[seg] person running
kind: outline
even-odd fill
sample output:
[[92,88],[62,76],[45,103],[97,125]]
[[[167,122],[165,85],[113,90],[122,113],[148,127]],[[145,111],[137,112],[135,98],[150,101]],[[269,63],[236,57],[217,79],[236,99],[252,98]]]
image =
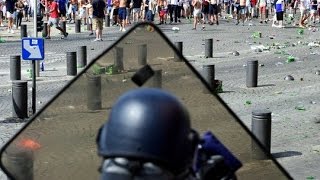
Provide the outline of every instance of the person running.
[[[202,3],[201,1],[203,0],[192,0],[192,6],[194,7],[193,14],[194,17],[193,30],[196,30],[196,27],[199,21],[200,24],[202,22],[201,15]],[[206,29],[205,28],[204,24],[202,27],[202,30]]]
[[102,36],[103,24],[103,20],[105,16],[105,10],[106,4],[104,0],[93,0],[92,4],[93,8],[93,24],[94,28],[96,31],[96,39],[93,41],[102,41]]
[[119,18],[120,30],[118,30],[124,32],[127,30],[125,29],[126,23],[126,0],[120,0],[119,8],[118,12],[119,14]]
[[58,0],[54,0],[51,4],[50,6],[49,17],[48,23],[47,26],[48,34],[46,38],[44,39],[51,39],[51,27],[53,26],[61,32],[64,36],[65,39],[68,35],[68,33],[59,26],[59,17],[58,4]]

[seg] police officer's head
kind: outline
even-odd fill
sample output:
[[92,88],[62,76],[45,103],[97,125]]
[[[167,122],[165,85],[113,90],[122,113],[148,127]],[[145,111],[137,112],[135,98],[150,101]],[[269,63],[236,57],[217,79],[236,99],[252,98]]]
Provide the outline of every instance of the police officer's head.
[[198,138],[197,134],[191,129],[189,115],[185,107],[181,104],[177,98],[169,93],[158,89],[144,88],[140,88],[128,92],[122,95],[113,106],[107,122],[101,129],[97,140],[98,146],[98,153],[106,159],[110,159],[118,157],[123,157],[129,160],[145,162],[151,162],[175,174],[179,174],[192,166],[191,165]]

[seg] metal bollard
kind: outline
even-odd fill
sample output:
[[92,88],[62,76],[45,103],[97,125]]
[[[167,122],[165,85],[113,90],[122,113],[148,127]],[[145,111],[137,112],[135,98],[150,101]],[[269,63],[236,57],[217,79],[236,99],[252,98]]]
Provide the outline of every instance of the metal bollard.
[[105,27],[110,27],[110,15],[106,15],[108,16],[105,16]]
[[21,56],[19,55],[14,55],[10,56],[10,80],[21,80]]
[[208,92],[207,88],[205,87],[204,91],[202,92],[207,93],[213,92],[215,87],[214,88],[215,84],[215,81],[214,83],[215,77],[215,65],[203,65],[202,68],[202,75],[206,82],[209,84],[210,92]]
[[[271,112],[267,110],[254,110],[252,113],[252,131],[253,133],[269,153],[270,153],[271,143]],[[258,146],[257,148],[256,142],[252,142],[252,154],[254,159],[269,159],[266,156]]]
[[66,26],[66,21],[61,21],[60,24],[60,26],[63,30],[65,33],[67,31]]
[[[178,50],[182,55],[183,53],[183,42],[175,42],[175,45]],[[182,59],[180,59],[178,55],[175,53],[174,54],[174,61],[182,61]]]
[[11,147],[9,151],[5,151],[6,156],[5,162],[7,170],[8,170],[13,177],[13,179],[22,180],[32,180],[34,179],[33,170],[34,164],[33,166],[34,158],[33,151],[22,147]]
[[75,33],[81,33],[81,19],[77,19],[75,23]]
[[138,64],[142,66],[146,65],[147,63],[147,45],[145,44],[141,44],[143,45],[139,45],[138,48]]
[[246,79],[246,86],[249,87],[257,87],[258,81],[258,60],[250,60],[252,61],[247,61]]
[[27,37],[27,25],[23,24],[22,24],[20,28],[22,29],[20,29],[21,37],[22,38]]
[[12,106],[13,104],[12,115],[13,117],[17,117],[22,119],[28,117],[28,92],[27,85],[28,87],[27,81],[15,80],[16,81],[12,81]]
[[158,70],[154,70],[154,74],[152,78],[153,79],[152,83],[152,87],[157,88],[162,88],[162,69]]
[[114,48],[116,49],[114,63],[115,66],[118,71],[122,71],[124,70],[123,59],[123,48],[119,47]]
[[87,46],[80,46],[78,49],[78,55],[77,53],[78,57],[77,59],[78,61],[78,67],[81,68],[85,67],[87,64]]
[[213,56],[213,39],[206,39],[205,42],[205,58],[212,58]]
[[77,53],[75,52],[67,52],[67,56],[66,54],[67,58],[66,58],[67,60],[67,75],[73,76],[77,75]]
[[47,37],[48,33],[48,28],[47,24],[49,23],[44,23],[43,28],[44,26],[42,33],[42,37]]
[[98,110],[102,109],[101,92],[101,76],[86,76],[88,77],[87,82],[87,108],[90,110]]

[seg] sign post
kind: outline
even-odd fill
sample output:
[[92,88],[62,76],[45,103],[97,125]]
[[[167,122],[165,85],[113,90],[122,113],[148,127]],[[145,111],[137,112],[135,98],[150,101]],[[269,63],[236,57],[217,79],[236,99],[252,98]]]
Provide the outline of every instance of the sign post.
[[44,58],[44,39],[42,38],[23,38],[22,41],[22,58],[25,60],[31,60],[32,62],[32,113],[35,114],[36,110],[36,61],[43,60]]

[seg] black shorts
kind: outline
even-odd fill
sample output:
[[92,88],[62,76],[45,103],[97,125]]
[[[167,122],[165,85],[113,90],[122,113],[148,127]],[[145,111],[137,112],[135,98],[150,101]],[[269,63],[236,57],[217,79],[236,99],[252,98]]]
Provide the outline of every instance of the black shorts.
[[60,10],[59,16],[62,17],[66,17],[66,11],[62,11]]
[[207,14],[209,13],[209,5],[203,5],[202,8],[202,13]]
[[276,15],[277,21],[282,21],[283,19],[284,12],[276,12]]
[[114,9],[113,14],[115,16],[119,15],[118,14],[118,8],[116,9]]
[[209,14],[212,15],[217,15],[218,13],[218,8],[217,4],[210,4],[209,7]]

